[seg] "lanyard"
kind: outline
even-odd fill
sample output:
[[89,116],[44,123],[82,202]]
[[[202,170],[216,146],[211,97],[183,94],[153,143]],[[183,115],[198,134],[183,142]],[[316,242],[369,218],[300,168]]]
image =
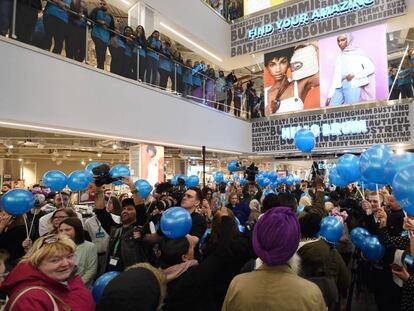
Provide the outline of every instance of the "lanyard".
[[102,226],[100,222],[99,222],[97,218],[95,218],[95,220],[98,226],[98,233],[101,233]]
[[123,229],[122,227],[120,231],[118,228],[118,232],[115,244],[113,253],[111,254],[114,256],[116,256],[119,246],[119,245],[121,241],[123,230]]

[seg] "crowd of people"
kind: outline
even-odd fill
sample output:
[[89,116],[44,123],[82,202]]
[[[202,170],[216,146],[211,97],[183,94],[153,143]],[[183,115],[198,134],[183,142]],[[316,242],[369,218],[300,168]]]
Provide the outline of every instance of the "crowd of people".
[[[148,37],[143,26],[139,25],[134,29],[129,26],[119,26],[115,18],[108,10],[108,4],[106,0],[101,0],[98,6],[88,13],[88,4],[86,0],[49,0],[43,9],[41,0],[31,0],[27,2],[17,1],[15,35],[17,40],[59,54],[63,54],[68,58],[81,62],[91,63],[87,58],[87,39],[90,33],[93,42],[97,68],[106,69],[115,74],[180,94],[195,101],[226,112],[232,112],[236,117],[241,117],[243,109],[247,113],[243,114],[247,118],[264,116],[260,109],[262,94],[258,94],[252,87],[253,81],[238,82],[233,72],[226,74],[221,70],[216,70],[211,66],[203,61],[194,61],[183,58],[180,51],[173,45],[168,37],[162,35],[155,29]],[[12,30],[12,13],[13,1],[5,0],[0,3],[0,35],[10,35]]]
[[[172,186],[169,182],[157,184],[151,196],[143,201],[131,178],[123,177],[124,191],[116,194],[112,189],[90,184],[89,191],[95,202],[93,215],[81,215],[73,203],[74,194],[64,191],[54,193],[40,185],[35,185],[30,189],[35,197],[35,206],[24,215],[13,216],[2,210],[0,216],[0,290],[6,303],[5,310],[151,310],[338,310],[347,306],[349,310],[414,310],[413,265],[401,263],[401,253],[410,254],[414,229],[414,219],[405,215],[393,196],[389,186],[376,192],[360,189],[355,185],[337,188],[325,184],[318,175],[312,182],[304,181],[292,186],[281,184],[274,189],[262,188],[254,181],[243,185],[234,180],[228,183],[209,184],[203,188],[194,187],[186,188],[178,179],[178,186]],[[190,212],[192,225],[187,236],[169,239],[160,226],[160,220],[164,212],[174,206],[180,206]],[[386,249],[385,256],[379,261],[370,261],[351,243],[350,232],[356,227],[364,227],[372,234],[376,234]],[[319,236],[322,218],[329,215],[336,216],[344,225],[345,231],[336,245]],[[99,301],[93,300],[90,291],[96,278],[112,271],[121,273],[107,284]],[[11,189],[6,183],[2,188],[3,196]]]
[[244,1],[242,0],[205,0],[206,3],[210,6],[222,16],[229,22],[242,17],[244,16]]
[[401,65],[400,71],[398,73],[398,67],[394,65],[390,65],[388,73],[388,80],[391,100],[402,98],[409,98],[413,97],[414,81],[414,59],[413,50],[411,47],[408,52]]

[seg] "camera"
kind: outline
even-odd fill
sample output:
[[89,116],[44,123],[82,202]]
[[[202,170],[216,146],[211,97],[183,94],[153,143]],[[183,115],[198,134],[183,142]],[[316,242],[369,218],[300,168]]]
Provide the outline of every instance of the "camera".
[[96,167],[92,169],[93,174],[94,182],[97,187],[100,187],[106,184],[111,184],[112,182],[120,180],[120,178],[113,178],[109,172],[111,167],[107,164],[103,164],[101,165]]
[[257,168],[253,162],[251,165],[245,168],[245,172],[244,173],[246,180],[247,180],[251,183],[254,183],[255,181],[256,176],[258,173],[258,166]]
[[180,184],[175,187],[173,187],[170,182],[166,182],[156,185],[155,192],[156,193],[160,195],[156,202],[157,208],[157,209],[161,210],[165,210],[171,207],[179,205],[178,203],[180,203],[182,198],[185,191],[185,186],[183,189],[181,185]]

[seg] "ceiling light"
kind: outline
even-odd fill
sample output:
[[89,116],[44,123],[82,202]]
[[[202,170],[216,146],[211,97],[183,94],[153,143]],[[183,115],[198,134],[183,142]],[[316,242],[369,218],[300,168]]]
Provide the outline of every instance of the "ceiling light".
[[182,34],[177,31],[169,26],[162,22],[160,22],[160,25],[176,35],[194,46],[207,54],[214,58],[220,62],[224,61],[223,60],[217,56],[201,46]]
[[11,144],[6,147],[9,149],[13,149],[15,147]]
[[21,158],[19,158],[18,161],[21,162],[24,160]]
[[92,162],[94,160],[91,158],[89,158],[89,161]]
[[112,146],[112,147],[114,150],[118,149],[118,147],[117,143],[114,143]]
[[101,157],[102,155],[102,153],[98,152],[97,155],[97,157]]
[[85,165],[85,161],[82,160],[81,163],[83,165]]

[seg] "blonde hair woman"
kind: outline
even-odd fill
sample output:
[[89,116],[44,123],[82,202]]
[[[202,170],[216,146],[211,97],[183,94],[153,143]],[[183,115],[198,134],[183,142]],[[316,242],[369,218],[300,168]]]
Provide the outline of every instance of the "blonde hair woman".
[[8,295],[9,300],[5,307],[5,311],[48,311],[69,310],[90,311],[95,310],[95,305],[91,295],[83,283],[80,277],[75,275],[75,254],[76,244],[69,238],[62,235],[48,235],[38,239],[23,258],[21,262],[14,268],[3,283],[0,289]]

